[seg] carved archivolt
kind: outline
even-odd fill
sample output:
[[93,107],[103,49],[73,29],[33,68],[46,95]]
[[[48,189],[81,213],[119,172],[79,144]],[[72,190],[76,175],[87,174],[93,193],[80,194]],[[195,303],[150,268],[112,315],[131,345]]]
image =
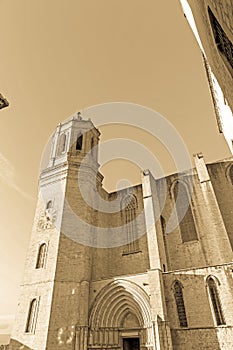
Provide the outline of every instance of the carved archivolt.
[[[114,348],[120,348],[121,336],[124,331],[128,331],[135,332],[140,339],[141,345],[148,349],[150,348],[154,341],[151,317],[149,298],[145,291],[135,283],[123,279],[114,281],[103,288],[94,301],[90,314],[89,325],[88,349],[100,348],[102,349],[111,347]],[[129,323],[128,319],[133,320],[132,324]]]

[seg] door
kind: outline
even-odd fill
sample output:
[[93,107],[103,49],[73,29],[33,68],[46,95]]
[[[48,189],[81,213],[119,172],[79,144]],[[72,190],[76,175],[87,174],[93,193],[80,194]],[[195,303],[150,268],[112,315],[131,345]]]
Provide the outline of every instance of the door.
[[139,338],[123,338],[123,350],[140,350],[140,343]]

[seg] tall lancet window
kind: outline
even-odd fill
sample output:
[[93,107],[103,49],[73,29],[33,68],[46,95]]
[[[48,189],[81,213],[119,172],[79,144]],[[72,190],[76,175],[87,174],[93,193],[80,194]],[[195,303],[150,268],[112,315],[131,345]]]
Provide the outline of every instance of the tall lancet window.
[[217,286],[215,281],[214,278],[210,277],[207,280],[208,289],[214,315],[216,322],[217,325],[224,325],[225,323],[224,317],[222,311],[221,305],[218,292]]
[[66,149],[66,140],[67,138],[65,133],[62,133],[59,138],[58,145],[58,147],[57,154],[60,155],[64,153],[65,153]]
[[176,202],[176,209],[180,230],[182,242],[186,242],[193,241],[198,239],[195,223],[191,207],[191,199],[185,185],[181,182],[177,182],[174,187],[174,198]]
[[183,293],[182,288],[183,290],[182,284],[178,281],[177,280],[174,284],[174,294],[177,310],[178,317],[179,321],[180,327],[188,327],[187,319],[186,314],[184,301],[183,297]]
[[76,150],[77,150],[81,151],[82,149],[83,139],[83,135],[80,133],[77,138],[76,145]]
[[[164,244],[165,252],[167,260],[168,266],[170,265],[169,262],[169,256],[167,244],[166,237],[166,221],[165,219],[161,214],[160,219],[162,231],[163,240]],[[163,271],[166,272],[166,268],[167,269],[165,264],[163,264]]]
[[46,243],[43,243],[39,246],[38,253],[36,267],[36,269],[45,268],[45,264],[47,251],[47,247]]
[[125,197],[122,201],[122,209],[124,221],[124,223],[126,226],[127,241],[128,243],[125,251],[124,252],[125,254],[130,253],[138,252],[139,250],[139,243],[137,237],[136,213],[138,206],[137,199],[134,195],[130,194],[129,195]]
[[25,331],[27,333],[34,333],[35,331],[36,322],[37,318],[39,302],[39,300],[35,298],[30,302],[29,308],[27,320]]

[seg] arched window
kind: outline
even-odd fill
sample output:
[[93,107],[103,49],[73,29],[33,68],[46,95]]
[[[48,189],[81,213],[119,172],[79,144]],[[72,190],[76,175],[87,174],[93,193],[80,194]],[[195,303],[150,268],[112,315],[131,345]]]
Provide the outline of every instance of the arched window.
[[46,209],[48,209],[52,208],[52,202],[53,201],[49,200],[46,205]]
[[216,284],[214,278],[210,277],[207,280],[208,289],[213,311],[217,325],[221,325],[225,324],[225,321],[223,315],[220,301]]
[[178,281],[177,280],[174,284],[174,294],[177,310],[180,327],[188,327],[184,302],[182,288],[183,288],[181,283]]
[[62,133],[59,138],[58,147],[58,155],[60,155],[64,153],[66,149],[66,138],[67,138],[65,133]]
[[45,267],[45,263],[47,251],[47,247],[46,243],[42,243],[39,247],[38,254],[37,258],[36,269],[44,268]]
[[174,188],[174,196],[176,203],[176,210],[181,234],[182,242],[186,242],[193,241],[198,239],[196,228],[193,216],[191,207],[190,206],[190,199],[186,187],[183,183],[178,181],[175,185]]
[[83,136],[82,134],[79,134],[77,138],[76,146],[76,150],[82,151],[80,150],[82,150]]
[[138,252],[139,250],[139,243],[137,239],[137,228],[135,218],[136,220],[136,211],[138,206],[137,202],[137,198],[133,195],[129,193],[122,201],[122,207],[123,215],[126,226],[127,240],[128,242],[126,251],[123,252],[126,253],[131,253]]
[[27,321],[25,331],[27,333],[34,333],[35,329],[37,316],[38,312],[38,308],[39,300],[35,298],[30,302],[29,308]]

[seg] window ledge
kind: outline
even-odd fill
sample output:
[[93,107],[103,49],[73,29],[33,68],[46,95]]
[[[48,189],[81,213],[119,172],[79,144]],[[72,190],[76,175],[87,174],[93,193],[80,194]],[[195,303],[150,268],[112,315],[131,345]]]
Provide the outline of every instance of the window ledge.
[[187,245],[188,244],[199,243],[199,239],[193,239],[195,240],[186,241],[181,243],[181,245],[185,245],[183,244]]

